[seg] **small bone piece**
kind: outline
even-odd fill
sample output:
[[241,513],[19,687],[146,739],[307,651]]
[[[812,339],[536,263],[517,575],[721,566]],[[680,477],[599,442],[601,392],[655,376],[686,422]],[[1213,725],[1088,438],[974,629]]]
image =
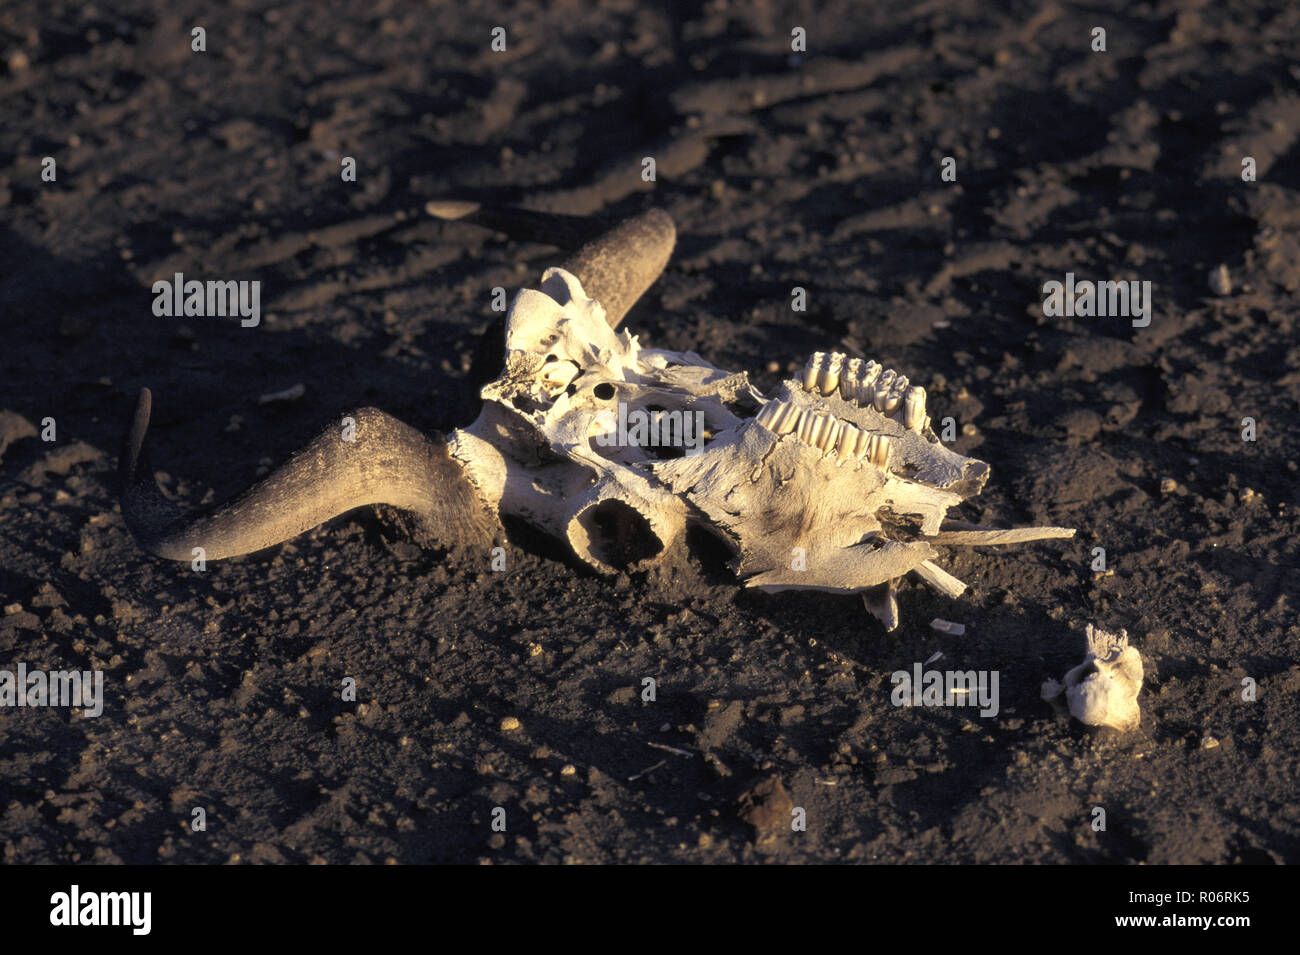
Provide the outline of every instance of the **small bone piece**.
[[966,631],[966,627],[962,624],[941,619],[942,618],[936,618],[929,623],[932,630],[952,636],[963,636]]
[[300,400],[305,394],[306,390],[304,384],[298,383],[288,388],[277,392],[260,395],[258,399],[259,405],[263,405],[282,402],[290,402]]
[[1140,711],[1137,699],[1143,679],[1143,667],[1139,651],[1129,645],[1127,632],[1121,629],[1118,634],[1112,634],[1088,624],[1086,628],[1087,653],[1083,662],[1065,675],[1063,684],[1050,679],[1042,685],[1042,698],[1050,702],[1057,701],[1063,693],[1070,714],[1087,725],[1109,726],[1122,732],[1128,732],[1137,728],[1140,722]]

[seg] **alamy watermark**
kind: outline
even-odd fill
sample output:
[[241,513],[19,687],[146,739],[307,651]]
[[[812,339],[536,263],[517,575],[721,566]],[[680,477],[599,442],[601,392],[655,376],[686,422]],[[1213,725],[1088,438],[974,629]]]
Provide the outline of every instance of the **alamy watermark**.
[[133,934],[138,936],[151,934],[152,893],[148,891],[95,892],[81,890],[79,884],[72,884],[68,892],[57,892],[51,895],[50,925],[58,927],[99,926],[115,926],[130,927]]
[[158,280],[151,286],[154,294],[153,313],[160,317],[212,317],[241,316],[241,327],[255,327],[260,324],[260,280],[214,281],[185,280],[183,273],[177,272],[172,280]]
[[925,670],[922,663],[916,662],[911,671],[899,670],[890,675],[894,687],[890,700],[896,706],[948,706],[957,707],[978,706],[982,717],[994,717],[999,711],[999,671],[984,671]]
[[103,710],[103,671],[58,671],[28,670],[26,663],[18,663],[16,670],[0,670],[0,707],[82,707],[85,717],[99,717]]
[[601,447],[625,447],[629,446],[681,448],[687,456],[695,456],[703,451],[705,424],[703,411],[629,409],[625,402],[618,402],[617,412],[606,409],[597,413],[596,418],[601,430],[593,438]]
[[1044,295],[1043,312],[1046,317],[1131,317],[1133,327],[1144,328],[1150,325],[1152,308],[1151,281],[1094,281],[1085,280],[1076,282],[1074,272],[1067,272],[1064,283],[1054,280],[1044,283],[1042,290]]

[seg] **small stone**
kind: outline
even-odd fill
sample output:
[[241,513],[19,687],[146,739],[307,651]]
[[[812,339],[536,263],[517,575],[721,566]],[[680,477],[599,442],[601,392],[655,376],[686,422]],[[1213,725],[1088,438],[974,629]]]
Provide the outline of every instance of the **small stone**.
[[1209,274],[1209,287],[1216,296],[1229,296],[1232,291],[1232,284],[1230,275],[1226,265],[1221,264]]
[[1202,738],[1201,745],[1201,749],[1211,749],[1219,747],[1220,743],[1218,739],[1210,735],[1207,735]]
[[9,73],[15,75],[26,71],[30,65],[30,60],[26,53],[20,50],[16,50],[8,54],[6,58],[6,65]]
[[508,732],[519,730],[521,727],[521,722],[515,717],[512,716],[501,719],[500,726],[501,730]]
[[565,764],[560,770],[560,775],[566,777],[575,775],[577,771],[575,766],[572,764]]

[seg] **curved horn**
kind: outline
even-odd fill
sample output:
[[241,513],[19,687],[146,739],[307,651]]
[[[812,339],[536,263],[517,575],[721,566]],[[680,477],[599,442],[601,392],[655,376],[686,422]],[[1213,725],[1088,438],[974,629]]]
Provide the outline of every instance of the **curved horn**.
[[604,306],[609,326],[616,329],[629,310],[664,270],[675,244],[676,232],[672,218],[661,209],[651,209],[628,220],[579,249],[562,267],[579,278],[585,292]]
[[456,462],[452,460],[440,435],[433,440],[374,407],[348,412],[340,422],[324,430],[265,479],[227,503],[201,514],[185,514],[164,498],[154,478],[144,447],[151,410],[151,391],[142,388],[120,460],[122,513],[131,532],[144,550],[167,559],[192,560],[194,547],[203,547],[205,559],[213,560],[255,552],[293,537],[347,511],[367,504],[385,504],[409,511],[428,522],[430,531],[444,544],[490,543],[497,525]]
[[603,305],[609,325],[615,329],[638,299],[664,270],[675,244],[676,232],[672,218],[661,209],[651,209],[597,233],[609,220],[482,205],[472,202],[443,201],[427,203],[426,212],[442,220],[462,220],[502,231],[512,237],[545,242],[566,249],[578,249],[560,266],[577,276],[585,292]]

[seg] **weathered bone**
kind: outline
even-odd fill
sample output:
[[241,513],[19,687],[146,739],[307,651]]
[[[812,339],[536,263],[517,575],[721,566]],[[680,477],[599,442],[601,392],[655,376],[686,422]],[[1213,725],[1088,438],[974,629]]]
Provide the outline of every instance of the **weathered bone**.
[[1065,675],[1063,683],[1050,679],[1042,685],[1042,698],[1058,704],[1063,694],[1070,714],[1087,725],[1108,726],[1123,732],[1134,730],[1140,725],[1140,709],[1137,700],[1144,677],[1142,659],[1137,649],[1129,645],[1127,632],[1121,629],[1118,634],[1109,633],[1088,623],[1085,634],[1087,649],[1084,661]]
[[[192,546],[203,546],[210,560],[251,551],[290,537],[346,509],[381,502],[415,513],[446,542],[486,543],[502,518],[517,518],[567,543],[574,554],[600,573],[648,565],[684,539],[688,521],[702,524],[732,548],[734,569],[746,585],[770,591],[806,589],[862,594],[864,603],[890,630],[898,624],[898,584],[910,572],[949,597],[960,596],[966,586],[937,565],[935,545],[990,545],[1073,535],[1065,528],[992,529],[950,521],[949,509],[982,490],[989,465],[947,449],[929,427],[924,389],[896,371],[838,353],[815,352],[800,375],[766,398],[741,374],[718,369],[694,353],[646,348],[616,326],[664,265],[676,236],[670,218],[652,209],[592,240],[571,218],[556,218],[557,243],[585,242],[562,268],[546,270],[539,287],[518,292],[494,346],[501,373],[492,380],[479,368],[481,411],[472,425],[432,441],[372,408],[356,412],[358,441],[345,445],[330,428],[264,482],[205,517],[187,519],[163,500],[141,457],[150,399],[144,391],[123,459],[123,513],[144,548],[163,556],[189,560]],[[677,448],[620,432],[635,415],[638,422],[677,423]],[[430,213],[498,226],[503,220],[498,212],[472,204],[434,203]],[[545,215],[530,212],[525,231],[547,236]],[[698,444],[686,449],[687,428]]]

